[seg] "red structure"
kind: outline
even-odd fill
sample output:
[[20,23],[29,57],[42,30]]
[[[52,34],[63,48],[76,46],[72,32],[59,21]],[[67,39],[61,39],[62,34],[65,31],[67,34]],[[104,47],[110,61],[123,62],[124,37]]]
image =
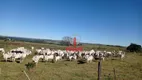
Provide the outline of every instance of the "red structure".
[[76,37],[74,37],[73,44],[75,48],[76,46]]
[[66,51],[82,51],[83,49],[83,47],[81,46],[77,47],[76,37],[74,37],[73,42],[73,46],[70,46],[66,48]]

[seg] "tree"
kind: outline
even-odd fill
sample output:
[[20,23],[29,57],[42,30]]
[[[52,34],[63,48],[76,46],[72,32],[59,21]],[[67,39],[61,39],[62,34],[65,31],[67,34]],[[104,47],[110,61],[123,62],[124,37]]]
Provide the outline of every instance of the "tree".
[[127,47],[127,49],[128,51],[133,52],[141,52],[142,50],[142,49],[141,45],[136,44],[132,43]]
[[66,36],[62,38],[61,45],[66,45],[67,46],[71,45],[71,41],[73,41],[73,38],[69,37],[70,36]]

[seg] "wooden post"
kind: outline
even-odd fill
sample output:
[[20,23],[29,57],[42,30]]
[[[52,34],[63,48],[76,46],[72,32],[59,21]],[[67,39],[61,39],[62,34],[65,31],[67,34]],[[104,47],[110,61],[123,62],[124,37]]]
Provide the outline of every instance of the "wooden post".
[[101,77],[101,60],[99,60],[98,65],[98,80],[102,80],[100,79]]
[[1,74],[1,67],[0,69],[0,76]]
[[116,80],[116,75],[115,68],[113,68],[114,76],[114,80]]

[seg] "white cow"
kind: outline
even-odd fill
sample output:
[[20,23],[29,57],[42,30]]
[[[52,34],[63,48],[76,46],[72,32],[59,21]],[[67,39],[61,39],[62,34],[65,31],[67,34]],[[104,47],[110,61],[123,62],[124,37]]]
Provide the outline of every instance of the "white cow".
[[45,61],[52,60],[54,59],[54,55],[44,55],[44,59]]
[[15,61],[16,59],[20,59],[20,62],[24,60],[26,58],[27,54],[25,53],[12,53],[12,61]]
[[57,62],[57,61],[62,59],[62,57],[60,56],[55,56],[55,62]]
[[125,52],[123,52],[120,54],[120,58],[123,59],[125,56]]
[[4,48],[0,48],[0,52],[4,52],[3,53],[5,52]]
[[26,57],[26,56],[31,54],[31,51],[26,49],[23,47],[18,47],[18,48],[10,50],[10,54],[12,54],[12,61],[15,61],[16,59],[20,59],[20,62],[22,60],[23,61]]
[[41,47],[42,51],[44,48],[45,47]]
[[34,47],[32,45],[31,49],[34,50]]
[[42,49],[41,51],[41,49],[36,49],[36,53],[39,54],[41,54]]
[[35,57],[34,55],[32,59],[36,64],[36,66],[39,60],[44,58],[43,55],[35,55]]
[[74,54],[73,54],[68,57],[71,62],[72,59],[75,60],[77,59],[77,56]]
[[11,55],[8,51],[8,53],[3,53],[3,57],[6,62],[8,62],[6,61],[10,58],[12,58],[12,53]]
[[88,62],[92,62],[93,58],[93,56],[91,55],[85,55],[84,59],[85,58],[88,64]]

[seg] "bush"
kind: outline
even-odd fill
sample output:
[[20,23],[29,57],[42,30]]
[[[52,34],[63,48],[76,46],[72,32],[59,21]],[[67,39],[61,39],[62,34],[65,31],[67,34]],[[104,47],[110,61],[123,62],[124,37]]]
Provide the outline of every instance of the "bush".
[[128,51],[133,52],[142,52],[142,50],[141,45],[136,44],[132,43],[127,47],[127,49]]
[[32,62],[27,63],[29,64],[25,64],[26,68],[29,70],[33,69],[34,68],[36,64]]

